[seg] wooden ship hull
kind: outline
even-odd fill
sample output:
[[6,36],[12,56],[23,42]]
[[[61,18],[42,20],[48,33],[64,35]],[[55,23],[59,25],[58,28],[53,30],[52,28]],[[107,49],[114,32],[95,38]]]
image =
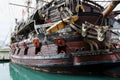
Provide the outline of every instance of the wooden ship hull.
[[[113,11],[112,10],[119,2],[120,1],[111,2],[111,4],[104,11],[104,8],[94,2],[86,0],[82,2],[77,2],[77,0],[68,1],[68,0],[59,0],[56,2],[52,1],[41,8],[36,10],[36,11],[31,17],[28,23],[26,23],[22,22],[22,23],[16,26],[16,30],[14,34],[12,35],[11,39],[12,41],[10,46],[11,50],[10,52],[11,54],[11,61],[18,64],[37,70],[45,71],[46,72],[67,73],[74,73],[95,72],[109,72],[109,70],[113,69],[119,66],[120,64],[120,51],[119,42],[112,42],[111,40],[111,36],[112,34],[117,35],[117,33],[111,30],[111,26],[112,26],[113,29],[112,21],[114,17],[109,16],[110,11],[109,10]],[[109,27],[108,25],[112,25]],[[112,3],[113,6],[111,6]]]
[[[11,61],[14,63],[16,63],[32,69],[42,71],[48,72],[59,73],[83,73],[87,72],[90,73],[88,72],[102,73],[106,72],[112,69],[116,68],[120,66],[119,58],[116,58],[120,55],[115,53],[115,55],[111,54],[107,55],[98,55],[90,57],[90,56],[85,57],[77,56],[65,55],[61,54],[63,55],[45,56],[26,56],[22,57],[12,56]],[[103,58],[105,59],[100,59]]]

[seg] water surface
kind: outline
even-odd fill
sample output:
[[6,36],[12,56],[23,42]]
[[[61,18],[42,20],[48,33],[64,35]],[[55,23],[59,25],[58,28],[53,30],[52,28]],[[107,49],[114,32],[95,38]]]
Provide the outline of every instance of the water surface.
[[[113,78],[108,76],[94,75],[71,75],[59,74],[55,74],[42,72],[36,71],[29,69],[26,68],[22,66],[15,64],[14,64],[10,62],[6,62],[8,63],[2,62],[0,60],[0,80],[120,80],[120,78]],[[0,55],[6,55],[9,53],[0,53]]]
[[21,66],[11,63],[0,63],[0,80],[120,80],[120,78],[113,78],[108,76],[94,75],[72,75],[58,74],[54,74],[50,73],[40,72],[25,68]]
[[10,53],[6,52],[0,52],[0,56],[8,55]]
[[[10,63],[6,63],[0,62],[0,80],[12,80],[10,75],[9,64]],[[16,78],[16,80],[17,80],[17,79]]]

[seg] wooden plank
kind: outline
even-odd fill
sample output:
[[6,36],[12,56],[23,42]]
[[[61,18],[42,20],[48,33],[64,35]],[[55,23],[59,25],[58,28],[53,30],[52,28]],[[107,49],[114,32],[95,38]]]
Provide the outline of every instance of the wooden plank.
[[78,16],[71,16],[73,17],[68,17],[64,19],[63,18],[63,21],[62,21],[58,21],[57,23],[53,25],[49,28],[46,30],[47,35],[48,34],[52,34],[50,33],[56,32],[61,29],[65,28],[66,24],[65,26],[64,22],[62,22],[65,21],[69,20],[71,25],[71,23],[73,23],[78,20]]

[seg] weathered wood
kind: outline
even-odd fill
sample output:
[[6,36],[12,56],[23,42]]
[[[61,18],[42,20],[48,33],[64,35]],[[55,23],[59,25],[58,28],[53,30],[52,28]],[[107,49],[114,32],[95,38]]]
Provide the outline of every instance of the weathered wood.
[[104,13],[102,13],[104,17],[108,16],[113,10],[120,2],[119,0],[117,1],[115,1],[111,2],[103,12]]

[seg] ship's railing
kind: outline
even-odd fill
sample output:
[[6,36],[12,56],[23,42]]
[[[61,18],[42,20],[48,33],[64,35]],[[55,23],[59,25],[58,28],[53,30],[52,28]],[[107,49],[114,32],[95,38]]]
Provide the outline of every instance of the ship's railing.
[[42,33],[46,33],[46,29],[50,27],[56,23],[53,23],[43,24],[37,25],[35,24],[35,20],[34,23],[34,28],[37,34]]

